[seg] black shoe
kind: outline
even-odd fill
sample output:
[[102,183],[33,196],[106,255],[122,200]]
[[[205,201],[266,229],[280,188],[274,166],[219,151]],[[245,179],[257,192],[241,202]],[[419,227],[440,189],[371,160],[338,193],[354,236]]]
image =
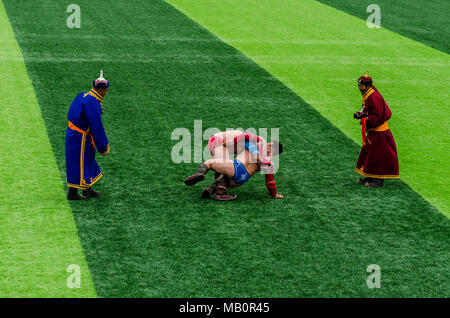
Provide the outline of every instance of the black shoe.
[[372,180],[371,178],[367,177],[365,178],[358,178],[358,184],[362,184],[365,185],[367,181],[368,182],[371,182]]
[[208,187],[206,188],[202,191],[201,198],[207,199],[211,199],[212,195],[216,192],[217,188],[213,187]]
[[78,189],[69,187],[69,189],[67,197],[68,200],[82,200],[87,199],[87,197],[83,195],[79,195],[78,193]]
[[96,197],[100,196],[101,192],[100,191],[96,191],[91,188],[87,188],[86,190],[83,190],[83,196],[87,197],[85,198],[89,198],[93,197],[96,198]]
[[365,186],[369,188],[375,188],[384,187],[384,179],[373,179],[365,183]]

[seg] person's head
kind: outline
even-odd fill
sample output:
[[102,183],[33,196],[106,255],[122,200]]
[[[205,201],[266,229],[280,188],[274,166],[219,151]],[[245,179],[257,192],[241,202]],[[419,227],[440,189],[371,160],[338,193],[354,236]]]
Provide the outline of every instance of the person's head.
[[367,71],[365,76],[363,76],[359,77],[358,82],[358,88],[362,94],[366,92],[372,85],[373,82],[371,77],[369,77],[369,71]]
[[267,151],[268,155],[272,155],[273,156],[281,154],[283,151],[283,144],[277,140],[269,143],[268,142],[268,146]]
[[93,88],[103,97],[107,94],[109,87],[109,81],[104,78],[103,75],[103,69],[102,71],[101,69],[99,78],[93,81]]

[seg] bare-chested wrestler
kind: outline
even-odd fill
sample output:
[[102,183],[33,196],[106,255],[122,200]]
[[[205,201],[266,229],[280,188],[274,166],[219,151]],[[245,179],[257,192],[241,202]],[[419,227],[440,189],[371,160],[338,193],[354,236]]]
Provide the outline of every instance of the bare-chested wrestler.
[[[210,198],[213,192],[218,191],[214,199],[220,201],[228,201],[236,199],[236,195],[227,195],[227,188],[232,187],[238,187],[246,183],[257,171],[261,171],[265,174],[266,184],[270,194],[274,198],[283,198],[283,195],[277,193],[276,185],[273,174],[272,156],[281,154],[283,150],[281,142],[275,141],[267,144],[263,138],[249,133],[237,130],[220,132],[212,136],[208,143],[208,147],[213,157],[201,164],[195,174],[190,176],[185,180],[185,184],[190,186],[204,179],[206,173],[210,170],[216,171],[216,180],[219,175],[223,175],[224,179],[219,179],[214,183],[202,192],[202,198]],[[233,160],[230,158],[230,154],[237,154],[237,158]]]

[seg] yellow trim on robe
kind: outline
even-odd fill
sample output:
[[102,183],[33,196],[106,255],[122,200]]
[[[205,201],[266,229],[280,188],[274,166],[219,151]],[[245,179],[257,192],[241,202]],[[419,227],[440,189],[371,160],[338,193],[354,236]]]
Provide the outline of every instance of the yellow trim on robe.
[[104,99],[100,93],[98,92],[97,92],[94,88],[90,90],[93,92],[96,96],[97,94],[97,97],[103,101],[104,101]]
[[104,101],[104,98],[96,91],[94,90],[96,89],[91,89],[91,90],[83,95],[83,97],[87,97],[85,96],[89,95],[95,98],[101,103],[105,102]]
[[68,187],[70,187],[84,190],[88,188],[86,186],[82,186],[73,184],[67,183]]
[[357,172],[362,175],[366,177],[372,178],[387,179],[398,179],[399,177],[399,175],[378,175],[365,173],[362,169],[355,168],[356,172]]
[[84,176],[84,161],[85,143],[86,135],[82,134],[81,148],[80,155],[80,185],[82,185],[84,184],[83,180],[84,182],[83,174]]
[[103,156],[106,156],[110,151],[110,146],[108,143],[107,148],[107,150],[103,153],[99,153]]
[[369,96],[373,94],[374,92],[374,90],[371,86],[362,96],[362,102],[364,106],[366,101],[369,97]]
[[100,103],[103,103],[104,102],[104,98],[94,89],[92,89],[87,93],[97,99]]
[[70,187],[71,187],[84,190],[90,187],[98,181],[103,175],[101,172],[96,178],[94,178],[90,184],[82,185],[77,185],[69,183],[66,184]]
[[101,172],[97,177],[92,180],[92,182],[87,186],[90,187],[98,181],[103,175]]

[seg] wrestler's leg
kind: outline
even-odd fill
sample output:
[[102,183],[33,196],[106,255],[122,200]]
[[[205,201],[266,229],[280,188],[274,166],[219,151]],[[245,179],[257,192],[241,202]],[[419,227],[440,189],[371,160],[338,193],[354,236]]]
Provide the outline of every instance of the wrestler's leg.
[[[224,163],[226,160],[230,159],[230,154],[228,150],[225,146],[219,146],[215,148],[214,148],[211,152],[213,159],[222,159]],[[216,191],[217,187],[217,183],[216,182],[212,184],[210,184],[212,185],[204,190],[208,191],[212,194]],[[217,180],[221,174],[222,173],[216,171],[215,174],[215,180]],[[225,175],[224,178],[228,180],[228,176]]]
[[224,182],[225,178],[228,180],[228,177],[223,177],[225,176],[224,175],[217,172],[215,172],[215,179],[213,183],[207,187],[202,191],[201,198],[210,199],[211,199],[212,195],[216,192],[219,185],[220,184],[223,182]]
[[230,154],[228,150],[225,146],[218,146],[213,149],[212,150],[211,152],[213,159],[222,159],[224,163],[225,162],[230,159]]
[[[213,159],[208,160],[201,164],[194,175],[192,175],[185,179],[185,184],[190,186],[200,181],[204,180],[205,175],[210,169],[214,170],[218,173],[224,173],[220,170],[225,168],[221,166],[217,166],[219,170],[215,170],[215,166],[218,164],[231,164],[232,170],[232,175],[234,175],[234,171],[233,162],[230,158],[229,152],[224,145],[223,137],[214,135],[209,139],[208,143],[208,147],[213,157]],[[226,174],[231,173],[229,168]]]
[[230,159],[223,163],[216,160],[209,163],[212,168],[217,172],[221,173],[224,177],[217,186],[216,195],[213,200],[220,201],[231,201],[236,199],[238,195],[232,194],[234,195],[227,195],[227,189],[230,185],[231,181],[234,176],[234,161]]
[[229,159],[210,159],[206,161],[205,160],[205,165],[211,170],[213,170],[218,173],[222,174],[231,178],[234,176],[234,164],[233,160]]
[[192,175],[187,177],[184,182],[186,185],[191,186],[200,181],[204,180],[205,176],[205,174],[209,171],[209,167],[204,163],[202,163],[197,169],[197,171]]
[[[227,191],[231,184],[235,183],[228,178],[229,177],[224,177],[221,181],[217,186],[216,194],[214,198],[214,200],[219,201],[231,201],[236,199],[238,195],[234,194],[229,195]],[[239,186],[241,185],[236,185]]]
[[204,180],[204,176],[209,170],[213,170],[219,173],[224,174],[224,176],[229,176],[231,179],[234,175],[234,167],[233,160],[229,159],[225,160],[221,159],[209,159],[200,165],[195,174],[190,176],[184,181],[186,185],[190,186],[200,181]]

